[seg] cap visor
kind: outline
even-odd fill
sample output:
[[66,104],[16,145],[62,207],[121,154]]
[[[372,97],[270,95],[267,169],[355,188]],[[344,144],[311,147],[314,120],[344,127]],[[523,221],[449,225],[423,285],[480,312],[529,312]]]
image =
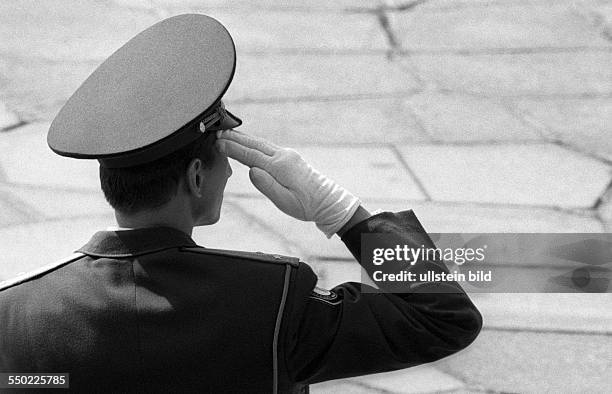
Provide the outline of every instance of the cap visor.
[[239,126],[242,124],[242,120],[226,110],[225,112],[226,114],[222,120],[215,126],[214,127],[215,130],[225,130],[234,128]]

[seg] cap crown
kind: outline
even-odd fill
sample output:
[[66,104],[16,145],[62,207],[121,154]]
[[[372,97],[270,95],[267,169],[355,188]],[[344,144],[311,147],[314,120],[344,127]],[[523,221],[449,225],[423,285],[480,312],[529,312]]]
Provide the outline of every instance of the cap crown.
[[236,60],[234,44],[228,31],[216,20],[205,15],[185,14],[166,19],[140,33],[115,52],[94,71],[70,98],[51,124],[47,140],[52,150],[61,155],[80,158],[100,158],[117,156],[139,150],[171,136],[219,101],[227,89],[234,75]]

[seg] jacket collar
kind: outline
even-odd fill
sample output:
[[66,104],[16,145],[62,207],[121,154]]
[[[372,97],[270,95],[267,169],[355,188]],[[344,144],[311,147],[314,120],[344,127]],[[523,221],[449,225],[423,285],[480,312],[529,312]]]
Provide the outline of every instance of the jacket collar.
[[168,227],[151,227],[131,230],[109,231],[100,231],[94,234],[88,243],[76,251],[92,256],[101,257],[127,257],[140,255],[178,247],[192,247],[197,245],[190,236],[176,229]]

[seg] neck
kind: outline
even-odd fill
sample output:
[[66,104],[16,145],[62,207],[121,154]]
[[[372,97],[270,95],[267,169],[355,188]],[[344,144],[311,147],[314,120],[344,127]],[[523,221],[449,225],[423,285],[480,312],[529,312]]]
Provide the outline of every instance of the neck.
[[126,213],[115,210],[115,217],[119,227],[132,228],[167,227],[175,228],[191,236],[194,225],[193,219],[184,205],[178,204],[174,204],[171,202],[161,207],[153,210],[139,211],[135,213]]

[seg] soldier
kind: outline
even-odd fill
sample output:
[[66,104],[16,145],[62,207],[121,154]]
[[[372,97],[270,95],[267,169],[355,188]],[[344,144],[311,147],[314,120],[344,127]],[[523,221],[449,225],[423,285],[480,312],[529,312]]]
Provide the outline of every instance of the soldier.
[[[432,242],[412,211],[371,215],[354,195],[311,167],[296,152],[234,130],[242,121],[226,110],[221,100],[235,72],[235,49],[230,35],[219,22],[207,16],[190,14],[169,18],[140,33],[106,60],[71,97],[50,126],[48,145],[61,156],[99,160],[102,191],[116,214],[118,228],[98,232],[72,256],[3,284],[0,288],[0,372],[70,372],[70,389],[76,392],[129,392],[284,393],[307,392],[309,383],[399,369],[434,361],[463,349],[475,339],[482,325],[481,315],[458,284],[422,282],[376,288],[358,283],[344,283],[330,290],[317,289],[317,278],[310,267],[296,258],[200,247],[190,238],[194,226],[214,224],[218,220],[226,182],[231,173],[228,156],[250,167],[251,182],[283,212],[300,220],[313,222],[328,238],[337,233],[357,260],[370,275],[376,267],[362,253],[362,234],[383,234],[379,247],[398,245],[434,247]],[[411,267],[391,262],[384,268],[389,272],[402,270],[448,272],[440,262],[420,261]]]

